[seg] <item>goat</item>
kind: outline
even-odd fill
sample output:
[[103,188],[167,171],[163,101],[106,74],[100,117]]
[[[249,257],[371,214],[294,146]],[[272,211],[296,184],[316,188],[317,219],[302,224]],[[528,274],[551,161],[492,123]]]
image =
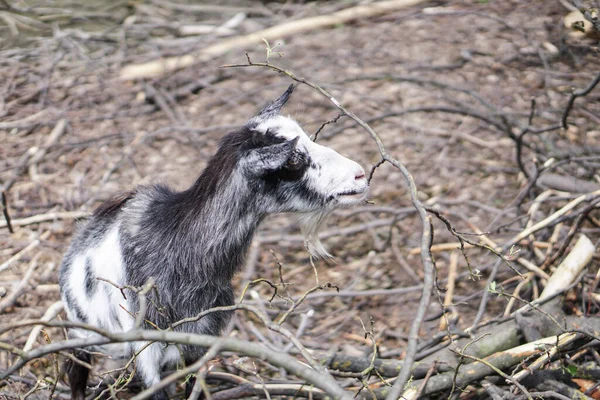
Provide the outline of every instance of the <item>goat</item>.
[[[112,199],[99,206],[75,237],[63,260],[59,276],[62,297],[69,320],[93,325],[112,332],[124,332],[135,328],[135,314],[140,308],[138,295],[134,292],[125,299],[118,287],[142,287],[152,278],[156,286],[155,306],[147,306],[143,328],[166,329],[175,321],[194,316],[209,308],[234,304],[232,278],[241,267],[257,226],[268,214],[284,212],[302,212],[300,224],[310,253],[315,256],[328,256],[316,234],[333,209],[348,207],[364,201],[368,195],[368,185],[362,166],[330,149],[313,142],[293,119],[279,114],[295,88],[292,84],[284,93],[239,129],[224,136],[216,153],[200,176],[189,189],[178,193],[163,185],[141,187]],[[189,346],[176,346],[163,343],[133,342],[107,345],[99,349],[116,357],[130,357],[136,354],[136,370],[147,387],[158,384],[163,368],[171,368],[182,359],[187,365],[200,358],[206,349]],[[196,322],[179,325],[175,330],[192,333],[219,335],[231,318],[230,312],[211,313]],[[67,368],[73,399],[84,399],[89,370],[80,364],[71,361]],[[83,329],[69,329],[69,337],[85,338],[95,335]],[[92,358],[84,349],[78,349],[73,355],[89,364]],[[167,399],[165,390],[154,393],[154,399]]]

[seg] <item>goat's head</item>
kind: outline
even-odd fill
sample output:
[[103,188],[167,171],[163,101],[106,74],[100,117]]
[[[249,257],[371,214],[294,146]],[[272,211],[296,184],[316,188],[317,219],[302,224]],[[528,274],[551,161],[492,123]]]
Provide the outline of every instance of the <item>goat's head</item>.
[[299,212],[301,227],[306,239],[307,248],[314,256],[329,256],[317,238],[318,231],[332,211],[337,208],[344,208],[364,202],[368,195],[368,185],[363,168],[357,163],[340,155],[330,148],[314,143],[293,119],[280,115],[280,110],[289,98],[294,88],[292,84],[286,92],[247,122],[242,131],[224,139],[222,147],[237,147],[237,170],[244,175],[264,211],[268,213],[281,212]]

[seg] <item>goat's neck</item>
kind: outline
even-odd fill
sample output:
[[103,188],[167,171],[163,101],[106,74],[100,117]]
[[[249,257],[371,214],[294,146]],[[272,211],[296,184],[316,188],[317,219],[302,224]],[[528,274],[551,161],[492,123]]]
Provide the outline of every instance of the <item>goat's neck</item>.
[[[186,198],[182,201],[184,209],[175,214],[181,219],[182,230],[188,238],[184,240],[186,248],[182,253],[186,258],[195,260],[194,270],[212,279],[221,279],[225,282],[229,282],[233,276],[241,267],[255,231],[258,225],[265,215],[258,206],[257,200],[243,183],[236,182],[230,179],[228,185],[219,185],[215,188],[199,187],[204,183],[200,180],[192,188],[180,194]],[[196,206],[189,207],[190,203]]]

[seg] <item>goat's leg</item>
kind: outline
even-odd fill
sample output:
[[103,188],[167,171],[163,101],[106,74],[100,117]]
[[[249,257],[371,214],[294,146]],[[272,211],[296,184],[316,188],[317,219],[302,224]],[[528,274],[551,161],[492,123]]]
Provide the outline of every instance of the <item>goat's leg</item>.
[[[150,388],[161,381],[162,360],[164,353],[162,349],[163,345],[162,343],[153,343],[148,346],[148,342],[137,342],[134,347],[135,353],[138,353],[136,360],[136,368],[139,375],[145,384],[146,388]],[[154,393],[151,398],[153,400],[168,400],[169,397],[165,389],[161,389]]]
[[195,386],[196,378],[192,376],[190,376],[186,382],[185,387],[185,398],[188,399],[192,393],[194,386]]
[[[67,359],[65,366],[71,388],[71,396],[72,400],[85,400],[85,395],[88,377],[90,372],[88,368],[71,359]],[[91,355],[83,350],[75,349],[71,353],[76,359],[86,363],[91,364]]]

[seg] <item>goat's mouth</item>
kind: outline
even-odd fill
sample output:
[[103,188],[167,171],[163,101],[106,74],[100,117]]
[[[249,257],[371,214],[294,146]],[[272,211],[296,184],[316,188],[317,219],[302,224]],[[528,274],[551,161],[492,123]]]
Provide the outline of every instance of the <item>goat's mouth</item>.
[[365,190],[353,190],[351,191],[347,191],[339,193],[338,192],[338,196],[350,196],[363,195],[365,192]]
[[348,190],[337,194],[336,197],[341,204],[348,205],[353,205],[358,204],[362,201],[367,199],[369,193],[368,186],[358,189],[352,190]]

